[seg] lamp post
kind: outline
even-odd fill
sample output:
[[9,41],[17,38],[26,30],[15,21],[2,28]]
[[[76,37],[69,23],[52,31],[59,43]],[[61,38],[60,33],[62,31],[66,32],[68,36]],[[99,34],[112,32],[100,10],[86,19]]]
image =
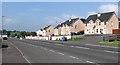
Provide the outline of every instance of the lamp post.
[[1,42],[0,46],[2,47],[3,41],[3,17],[5,16],[2,16],[2,23],[1,34]]

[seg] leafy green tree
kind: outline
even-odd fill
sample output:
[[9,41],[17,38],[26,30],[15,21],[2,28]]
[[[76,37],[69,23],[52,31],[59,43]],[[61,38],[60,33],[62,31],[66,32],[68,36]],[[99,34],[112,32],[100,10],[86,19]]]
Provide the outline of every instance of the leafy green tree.
[[37,35],[36,32],[31,32],[32,37],[33,36],[36,36]]
[[26,34],[26,33],[27,32],[23,31],[21,32],[20,33],[21,37],[25,38]]

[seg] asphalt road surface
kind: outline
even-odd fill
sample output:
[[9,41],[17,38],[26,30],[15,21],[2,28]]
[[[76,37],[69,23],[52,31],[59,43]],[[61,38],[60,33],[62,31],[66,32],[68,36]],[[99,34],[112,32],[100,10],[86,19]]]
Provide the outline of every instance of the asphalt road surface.
[[14,39],[7,39],[9,40],[4,43],[8,43],[13,46],[20,52],[22,56],[27,62],[28,63],[88,63],[96,65],[101,65],[103,63],[110,63],[109,65],[113,63],[118,63],[118,56],[119,58],[118,54],[119,54],[118,48],[106,47],[94,46],[87,44],[76,45],[68,44],[62,44],[56,43],[46,42],[34,40],[28,40],[22,39],[24,40]]

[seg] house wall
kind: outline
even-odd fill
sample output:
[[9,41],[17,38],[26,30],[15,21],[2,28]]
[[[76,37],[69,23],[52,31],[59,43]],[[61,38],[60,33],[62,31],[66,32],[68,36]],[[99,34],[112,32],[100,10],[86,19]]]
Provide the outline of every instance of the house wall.
[[[95,27],[96,25],[95,30],[95,34],[106,34],[106,27],[105,22],[101,22],[100,20],[101,25],[97,25],[97,23],[94,24],[96,24]],[[98,28],[98,33],[97,31]]]
[[106,26],[107,32],[107,34],[112,34],[112,30],[115,29],[119,29],[119,24],[118,17],[114,14],[110,19],[108,22]]
[[[120,28],[119,27],[119,24],[117,16],[116,16],[114,13],[112,17],[111,15],[111,18],[106,22],[106,26],[104,21],[100,21],[101,25],[98,25],[98,22],[93,23],[93,21],[91,19],[88,24],[87,22],[87,26],[85,28],[85,34],[112,34],[114,32],[111,30],[116,29]],[[102,29],[102,33],[100,32]],[[94,25],[95,27],[93,30]],[[98,28],[98,33],[97,31]]]
[[37,33],[37,36],[43,35],[41,36],[46,36],[46,31],[44,30],[40,31],[42,30],[39,30],[35,33]]
[[46,36],[48,36],[54,34],[54,27],[50,26],[47,30],[46,28]]
[[80,20],[77,20],[75,23],[74,22],[70,28],[72,33],[73,32],[77,33],[84,30],[85,28],[85,24]]
[[95,34],[94,30],[95,31],[93,28],[95,24],[94,24],[92,20],[90,20],[88,24],[87,22],[87,24],[84,31],[86,35],[87,34]]
[[71,34],[70,29],[70,27],[66,25],[63,25],[60,30],[62,31],[60,31],[61,33],[59,34],[64,35],[70,35]]
[[59,33],[57,32],[59,32],[57,28],[55,28],[54,31],[54,35],[59,35]]

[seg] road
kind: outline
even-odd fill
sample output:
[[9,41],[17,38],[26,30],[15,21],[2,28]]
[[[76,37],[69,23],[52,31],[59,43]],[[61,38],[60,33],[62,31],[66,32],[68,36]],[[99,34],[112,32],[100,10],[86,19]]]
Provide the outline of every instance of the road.
[[[118,53],[118,48],[102,47],[98,46],[94,46],[87,44],[74,45],[70,44],[62,44],[56,43],[46,42],[34,40],[28,40],[22,39],[24,40],[14,39],[10,39],[4,43],[8,43],[13,46],[20,52],[22,56],[27,62],[28,63],[89,63],[95,65],[101,65],[105,63],[108,63],[108,64],[109,65],[113,63],[119,63],[118,62],[118,57],[119,51]],[[104,64],[106,65],[108,65],[106,64]],[[116,64],[113,64],[114,65]]]

